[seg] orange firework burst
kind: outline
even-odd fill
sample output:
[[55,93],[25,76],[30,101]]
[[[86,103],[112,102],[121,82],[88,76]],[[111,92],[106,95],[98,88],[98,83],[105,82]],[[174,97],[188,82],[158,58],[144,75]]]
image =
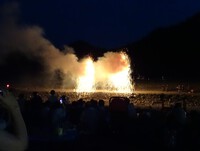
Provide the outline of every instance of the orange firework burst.
[[78,77],[77,81],[77,85],[76,92],[94,92],[99,88],[108,91],[120,93],[132,93],[134,88],[133,82],[131,76],[131,72],[130,60],[128,56],[125,52],[109,52],[103,55],[105,56],[100,58],[95,62],[93,61],[91,57],[87,57],[87,58],[83,60],[83,65],[82,69],[84,70],[84,74]]
[[110,84],[109,86],[112,90],[113,88],[116,92],[123,93],[132,93],[133,91],[133,87],[131,75],[130,61],[127,54],[124,52],[120,52],[120,57],[121,55],[120,62],[121,62],[123,66],[122,66],[121,70],[120,70],[117,72],[113,74],[111,73],[108,78],[109,78]]

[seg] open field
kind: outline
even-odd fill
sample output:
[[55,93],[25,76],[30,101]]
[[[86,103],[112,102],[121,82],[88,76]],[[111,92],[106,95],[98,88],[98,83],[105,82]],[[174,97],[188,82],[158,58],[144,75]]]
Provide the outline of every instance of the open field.
[[[177,82],[169,83],[151,82],[148,81],[144,82],[139,82],[135,84],[135,89],[132,94],[119,93],[103,90],[99,90],[95,92],[89,93],[77,93],[73,90],[67,89],[54,89],[59,97],[63,95],[65,95],[69,98],[70,102],[77,101],[77,100],[82,98],[84,101],[88,101],[92,99],[98,100],[102,99],[104,100],[106,105],[110,104],[109,103],[109,98],[113,96],[120,96],[127,97],[129,98],[131,102],[133,102],[136,107],[145,108],[161,108],[162,103],[160,98],[161,94],[164,94],[162,101],[164,101],[164,105],[165,107],[169,107],[173,106],[175,102],[181,102],[185,101],[187,106],[188,111],[189,110],[193,110],[191,109],[199,110],[200,106],[200,90],[199,83],[195,83],[195,82],[189,84],[185,82],[186,83],[179,83]],[[54,88],[27,88],[23,87],[25,88],[17,88],[16,95],[23,92],[28,100],[31,95],[32,91],[37,91],[42,98],[44,102],[46,101],[49,95],[50,90]],[[179,88],[178,87],[182,85],[182,86],[183,87]]]

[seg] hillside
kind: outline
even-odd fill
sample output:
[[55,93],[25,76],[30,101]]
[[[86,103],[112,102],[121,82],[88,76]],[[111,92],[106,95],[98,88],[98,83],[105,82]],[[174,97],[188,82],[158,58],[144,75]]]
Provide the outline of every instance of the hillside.
[[198,79],[200,76],[200,72],[198,68],[198,64],[200,63],[199,54],[200,47],[199,43],[200,41],[199,37],[200,33],[200,13],[199,13],[183,22],[173,26],[166,28],[162,28],[155,30],[145,37],[139,41],[123,46],[128,48],[131,57],[134,65],[136,74],[141,74],[149,77],[156,78],[164,76],[170,79],[189,79],[187,78]]

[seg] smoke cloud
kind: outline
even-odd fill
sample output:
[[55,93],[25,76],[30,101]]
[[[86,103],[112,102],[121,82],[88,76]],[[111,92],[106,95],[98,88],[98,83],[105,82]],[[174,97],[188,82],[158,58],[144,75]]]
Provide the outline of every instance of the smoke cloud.
[[[73,49],[67,46],[65,46],[64,50],[60,50],[54,46],[51,42],[44,37],[44,31],[41,27],[35,26],[27,26],[18,24],[16,13],[17,15],[19,11],[19,8],[17,3],[6,4],[2,9],[1,15],[0,34],[0,67],[1,73],[0,78],[6,81],[10,81],[19,85],[37,86],[52,87],[56,87],[75,88],[76,84],[76,79],[84,73],[83,62],[79,59],[77,57]],[[119,53],[115,52],[107,52],[95,62],[96,73],[96,77],[97,81],[101,81],[105,79],[106,74],[115,73],[123,68],[127,63],[127,62],[121,59]]]

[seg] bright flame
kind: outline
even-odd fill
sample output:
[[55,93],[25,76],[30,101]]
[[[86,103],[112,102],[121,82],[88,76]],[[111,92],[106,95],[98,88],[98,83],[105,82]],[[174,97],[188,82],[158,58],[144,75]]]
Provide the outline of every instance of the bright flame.
[[76,92],[93,92],[95,91],[94,87],[95,81],[94,76],[95,78],[94,73],[95,75],[95,70],[93,61],[91,57],[88,57],[84,62],[85,69],[84,71],[84,75],[78,78],[77,87]]
[[104,90],[112,92],[123,93],[132,93],[134,88],[133,82],[131,77],[131,73],[130,60],[128,56],[125,52],[113,52],[109,54],[112,54],[111,60],[104,60],[103,59],[104,63],[96,61],[101,65],[101,69],[100,73],[97,73],[97,67],[91,57],[86,58],[83,62],[83,66],[84,74],[77,79],[77,85],[76,92],[95,92],[98,87],[99,87]]
[[115,91],[119,93],[131,93],[133,92],[133,88],[132,79],[130,75],[131,74],[130,61],[126,53],[122,52],[120,53],[121,57],[121,60],[120,60],[124,65],[124,66],[121,71],[118,72],[114,74],[112,74],[108,77],[110,82],[110,83],[109,87]]
[[129,77],[129,70],[128,68],[124,70],[115,74],[110,76],[111,86],[112,87],[114,88],[116,92],[123,93],[132,93],[132,85],[131,81]]

